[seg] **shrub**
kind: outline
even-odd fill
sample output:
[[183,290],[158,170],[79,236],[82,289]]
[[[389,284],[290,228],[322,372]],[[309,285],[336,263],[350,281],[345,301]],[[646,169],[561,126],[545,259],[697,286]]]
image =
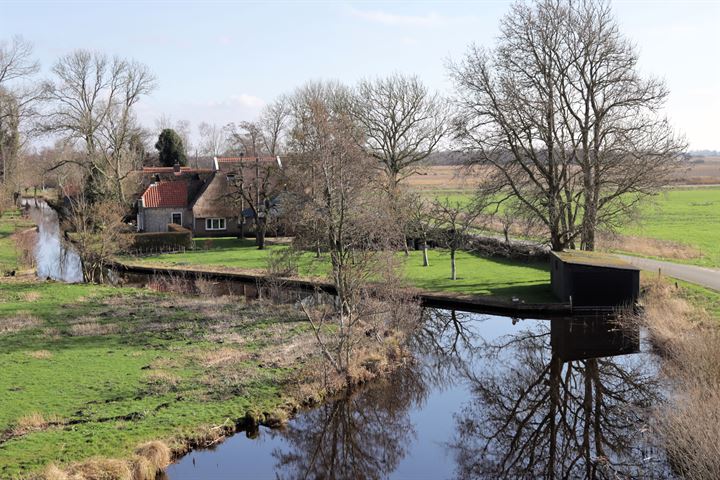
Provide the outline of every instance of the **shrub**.
[[179,250],[192,247],[192,232],[186,228],[173,224],[168,224],[169,232],[142,233],[132,234],[132,240],[128,249],[131,252],[139,252]]

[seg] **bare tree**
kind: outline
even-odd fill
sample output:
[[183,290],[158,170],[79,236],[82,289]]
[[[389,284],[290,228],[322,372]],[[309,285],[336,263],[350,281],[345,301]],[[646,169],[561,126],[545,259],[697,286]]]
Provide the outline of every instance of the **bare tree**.
[[109,200],[90,203],[84,195],[77,195],[71,201],[69,212],[65,219],[69,239],[80,257],[81,261],[84,281],[89,282],[102,283],[107,280],[107,266],[113,256],[130,245],[130,238],[128,226],[123,223],[125,208],[121,203]]
[[275,156],[280,154],[284,146],[284,141],[289,119],[290,111],[289,99],[285,96],[282,96],[271,103],[265,106],[260,114],[258,123],[262,133],[262,141],[264,150],[268,155]]
[[418,194],[413,194],[408,196],[407,206],[409,211],[408,232],[410,236],[420,241],[423,254],[423,266],[429,266],[428,249],[428,241],[433,231],[434,226],[431,215],[431,206]]
[[241,156],[248,156],[253,157],[265,154],[264,148],[264,144],[262,128],[258,122],[247,121],[243,121],[238,124],[231,123],[225,127],[229,133],[228,140],[233,149],[240,152]]
[[137,160],[128,149],[129,141],[138,129],[133,110],[136,103],[154,88],[154,78],[145,65],[139,63],[84,50],[78,50],[61,58],[52,68],[56,80],[46,83],[46,96],[51,103],[50,111],[46,119],[46,129],[51,132],[61,134],[70,141],[78,143],[84,150],[84,158],[72,160],[86,170],[86,193],[92,198],[99,198],[109,193],[120,201],[125,201],[123,182],[137,165]]
[[[330,255],[331,279],[337,293],[334,304],[315,308],[305,304],[305,312],[329,361],[337,372],[351,382],[356,350],[367,337],[363,331],[384,332],[407,303],[392,300],[378,301],[371,295],[374,287],[371,283],[389,279],[392,274],[393,250],[400,242],[397,230],[387,219],[387,202],[382,201],[382,185],[378,178],[370,173],[373,161],[359,147],[358,137],[360,133],[349,111],[350,95],[346,88],[336,83],[314,83],[299,89],[293,97],[292,144],[295,150],[291,188],[298,226],[297,243],[307,247],[318,245]],[[326,338],[326,325],[331,323],[336,327],[331,338]]]
[[606,3],[592,0],[578,2],[542,0],[530,5],[516,3],[502,21],[499,45],[492,51],[472,46],[462,62],[449,65],[456,86],[459,114],[455,121],[457,139],[472,155],[471,163],[484,165],[491,181],[486,183],[487,190],[504,197],[516,199],[523,208],[541,220],[549,233],[550,243],[554,250],[573,247],[579,239],[583,249],[594,249],[594,233],[599,226],[617,224],[645,196],[655,191],[663,183],[684,145],[678,142],[660,112],[667,94],[661,81],[643,79],[637,72],[637,55],[627,40],[622,37]]
[[480,201],[464,205],[459,202],[454,202],[446,198],[432,202],[430,215],[433,220],[434,226],[434,235],[443,247],[449,249],[451,261],[451,279],[456,281],[456,253],[465,245],[469,231],[473,226],[482,213],[484,206]]
[[397,74],[380,79],[362,81],[357,87],[353,112],[362,129],[363,135],[362,139],[364,148],[376,160],[387,175],[388,189],[393,192],[399,183],[414,172],[419,163],[434,152],[447,131],[447,111],[442,100],[438,94],[430,92],[417,77]]
[[[31,80],[39,70],[39,64],[33,57],[33,47],[31,43],[19,36],[15,36],[9,41],[0,41],[0,162],[2,166],[0,173],[0,183],[7,183],[17,170],[21,150],[25,139],[23,133],[30,129],[29,121],[36,113],[36,107],[41,91],[37,83]],[[14,184],[10,189],[15,189]]]
[[277,214],[276,202],[283,189],[281,166],[275,159],[249,157],[234,170],[229,191],[230,200],[239,207],[241,214],[245,207],[252,211],[257,248],[261,250],[265,248],[265,239],[269,221]]
[[202,121],[198,126],[198,130],[200,135],[200,140],[199,149],[201,154],[215,157],[223,154],[227,149],[228,132],[226,128],[214,124],[210,124]]

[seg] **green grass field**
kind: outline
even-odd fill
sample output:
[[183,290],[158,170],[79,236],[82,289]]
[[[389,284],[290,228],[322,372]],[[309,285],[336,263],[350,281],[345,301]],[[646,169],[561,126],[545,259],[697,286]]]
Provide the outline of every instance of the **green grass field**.
[[[430,250],[430,267],[422,267],[422,252],[413,250],[408,258],[399,252],[398,259],[403,263],[407,281],[413,286],[434,291],[448,291],[468,294],[491,295],[510,300],[514,295],[527,302],[555,301],[549,287],[549,271],[544,264],[528,264],[497,259],[484,258],[464,252],[458,252],[457,259],[458,280],[450,280],[450,255],[444,250]],[[270,245],[264,250],[257,250],[253,240],[223,239],[196,239],[198,250],[175,254],[162,254],[124,260],[131,263],[163,265],[177,267],[189,266],[196,267],[222,267],[263,272],[267,269],[269,253],[287,247],[280,245]],[[298,274],[306,276],[324,276],[330,271],[326,256],[316,260],[314,253],[306,252],[299,257]]]
[[623,234],[670,241],[688,245],[702,251],[703,257],[695,259],[681,260],[686,262],[705,266],[720,267],[720,188],[707,188],[670,189],[662,193],[643,206],[639,223],[627,226],[620,230]]
[[[698,258],[667,258],[668,260],[711,267],[720,267],[720,187],[687,188],[669,189],[655,196],[648,198],[640,208],[638,220],[621,228],[619,234],[666,241],[687,245],[701,252],[702,256]],[[472,200],[472,192],[459,190],[435,190],[422,191],[429,198],[448,199],[465,205]],[[636,252],[628,251],[631,255]]]
[[290,307],[274,306],[273,310],[224,298],[201,299],[109,287],[14,281],[0,284],[0,478],[9,479],[35,471],[52,462],[63,464],[92,457],[127,458],[138,444],[150,440],[165,440],[169,445],[197,435],[207,428],[242,419],[249,412],[272,412],[287,402],[288,382],[309,364],[301,352],[284,357],[277,352],[291,344],[314,345],[307,323]]

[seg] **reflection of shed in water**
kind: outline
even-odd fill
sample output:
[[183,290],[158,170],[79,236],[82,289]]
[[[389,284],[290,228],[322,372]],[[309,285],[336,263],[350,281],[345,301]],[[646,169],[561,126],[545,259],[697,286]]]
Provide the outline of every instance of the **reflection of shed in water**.
[[570,302],[575,306],[610,306],[633,305],[637,301],[639,294],[639,269],[617,257],[611,255],[594,252],[576,251],[553,252],[551,263],[551,280],[553,292],[560,300]]
[[564,361],[587,359],[636,353],[639,353],[639,326],[632,327],[622,326],[611,319],[600,317],[576,317],[563,319],[552,319],[551,324],[551,342],[552,352]]

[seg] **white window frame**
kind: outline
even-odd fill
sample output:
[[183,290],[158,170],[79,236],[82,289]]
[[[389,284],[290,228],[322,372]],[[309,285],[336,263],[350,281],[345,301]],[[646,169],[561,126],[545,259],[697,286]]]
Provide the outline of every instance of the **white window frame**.
[[180,215],[180,223],[178,223],[176,224],[182,226],[183,224],[183,213],[181,212],[172,212],[170,215],[170,223],[176,223],[174,222],[173,221],[173,217],[176,215]]
[[[205,218],[205,229],[208,231],[219,231],[227,229],[227,223],[225,218]],[[212,226],[214,221],[217,221],[218,226],[214,227]]]

